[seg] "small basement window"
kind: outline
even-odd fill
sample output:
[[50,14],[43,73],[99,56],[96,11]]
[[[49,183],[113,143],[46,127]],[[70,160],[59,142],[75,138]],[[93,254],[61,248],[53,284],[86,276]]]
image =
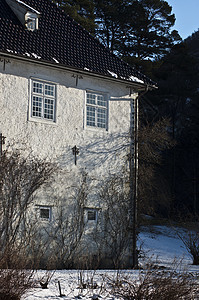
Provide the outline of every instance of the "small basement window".
[[50,221],[51,219],[52,212],[52,208],[51,207],[43,206],[45,207],[40,207],[40,217],[41,219]]
[[87,212],[87,221],[95,221],[96,222],[97,221],[98,211],[95,209],[88,209]]

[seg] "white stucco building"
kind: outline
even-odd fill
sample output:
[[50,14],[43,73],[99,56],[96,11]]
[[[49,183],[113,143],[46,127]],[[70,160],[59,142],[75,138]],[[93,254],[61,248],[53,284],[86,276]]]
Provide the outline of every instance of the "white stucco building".
[[[118,58],[110,52],[78,24],[48,0],[1,0],[0,7],[0,133],[7,138],[3,150],[9,144],[17,148],[30,149],[38,157],[45,158],[58,163],[60,170],[59,174],[55,175],[54,182],[51,186],[40,191],[34,201],[33,208],[39,221],[51,229],[57,222],[58,211],[60,204],[68,212],[76,194],[72,191],[73,187],[77,188],[81,183],[82,174],[86,174],[89,185],[87,198],[84,204],[84,222],[88,223],[86,230],[93,230],[103,209],[103,203],[98,194],[105,181],[112,175],[120,174],[124,169],[128,170],[129,137],[130,123],[133,124],[133,101],[139,93],[155,86],[152,81]],[[88,242],[87,249],[93,247]]]

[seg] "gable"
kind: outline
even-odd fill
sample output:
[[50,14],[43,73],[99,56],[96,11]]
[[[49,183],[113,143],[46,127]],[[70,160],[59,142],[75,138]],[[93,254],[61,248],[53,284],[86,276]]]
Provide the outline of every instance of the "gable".
[[96,39],[77,23],[58,8],[49,0],[24,0],[23,3],[41,14],[39,22],[38,30],[32,31],[27,30],[14,13],[6,2],[6,0],[1,0],[0,5],[0,51],[3,53],[8,53],[29,58],[30,59],[43,61],[62,66],[66,66],[94,74],[99,74],[114,79],[119,79],[124,81],[133,82],[142,86],[146,85],[154,87],[156,84],[148,78],[117,57],[106,48]]

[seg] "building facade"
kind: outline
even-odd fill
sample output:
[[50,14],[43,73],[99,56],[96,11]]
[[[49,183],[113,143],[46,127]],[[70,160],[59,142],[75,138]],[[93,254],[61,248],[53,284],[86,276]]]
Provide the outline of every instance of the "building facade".
[[[106,184],[110,186],[110,179],[117,181],[129,173],[129,159],[130,135],[134,122],[134,101],[139,93],[155,86],[152,81],[116,57],[80,26],[49,1],[20,0],[1,0],[0,27],[1,36],[0,45],[0,133],[7,138],[3,150],[9,146],[26,152],[30,151],[34,156],[54,162],[58,165],[58,171],[54,174],[52,183],[44,187],[36,193],[30,209],[29,221],[38,225],[34,235],[38,239],[45,235],[47,248],[44,253],[50,253],[49,249],[53,249],[54,257],[60,256],[60,261],[69,261],[76,250],[76,256],[87,257],[91,254],[95,259],[106,252],[106,242],[103,246],[102,240],[111,241],[107,236],[109,231],[106,227],[104,211],[108,211],[111,202],[103,201],[103,194],[106,190]],[[115,193],[111,196],[127,193],[129,181],[123,178],[119,185],[115,186]],[[119,212],[121,202],[115,205]],[[124,253],[128,247],[124,246]],[[109,253],[103,257],[113,255]]]

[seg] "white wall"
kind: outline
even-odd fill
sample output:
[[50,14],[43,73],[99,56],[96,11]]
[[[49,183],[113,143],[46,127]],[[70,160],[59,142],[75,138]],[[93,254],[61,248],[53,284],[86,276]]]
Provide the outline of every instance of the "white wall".
[[[128,134],[130,122],[130,101],[109,101],[109,108],[108,131],[101,129],[86,127],[84,118],[85,110],[85,93],[86,89],[107,93],[108,97],[115,97],[128,96],[129,90],[126,85],[98,79],[84,75],[83,79],[79,79],[77,88],[76,85],[76,79],[72,77],[73,73],[58,70],[33,64],[11,60],[11,63],[6,65],[6,70],[0,74],[0,96],[1,94],[0,107],[1,114],[0,123],[0,130],[6,138],[7,144],[14,141],[20,143],[23,141],[35,151],[40,156],[53,158],[61,156],[66,165],[74,168],[74,157],[72,153],[72,148],[75,144],[80,150],[78,158],[77,168],[83,168],[88,167],[95,168],[101,166],[111,156],[112,163],[116,161],[120,151],[119,148],[124,141],[122,139],[124,135]],[[32,77],[57,83],[57,110],[56,123],[48,124],[44,122],[40,122],[29,121],[29,103],[30,93],[29,89],[31,76]],[[113,169],[110,165],[108,169]]]
[[[6,144],[4,150],[10,143],[14,148],[23,149],[27,152],[33,151],[34,155],[44,158],[48,158],[59,163],[60,169],[59,173],[55,175],[53,182],[50,186],[44,188],[38,193],[33,206],[33,211],[38,211],[38,205],[52,205],[52,218],[51,222],[56,222],[55,207],[57,203],[65,208],[70,205],[72,207],[80,185],[82,177],[82,172],[86,172],[88,181],[88,198],[85,204],[86,207],[99,208],[99,215],[103,209],[103,204],[98,196],[98,194],[104,183],[110,175],[119,174],[123,169],[128,170],[128,163],[127,156],[129,149],[130,107],[130,101],[109,101],[108,109],[109,113],[108,120],[108,131],[96,128],[88,128],[85,124],[85,98],[87,89],[99,92],[106,93],[109,99],[112,97],[124,97],[128,98],[129,90],[125,84],[103,79],[98,79],[93,76],[83,75],[76,87],[76,79],[72,76],[77,74],[63,70],[53,69],[49,67],[27,62],[20,62],[10,58],[10,63],[6,64],[6,69],[0,73],[0,131],[6,138]],[[30,88],[30,78],[34,78],[53,82],[57,84],[57,100],[56,123],[51,123],[29,118]],[[74,164],[74,156],[71,149],[76,145],[79,149],[79,154],[77,160],[77,165]],[[87,229],[95,225],[92,222]],[[45,226],[49,222],[44,222]]]
[[[83,75],[83,79],[79,79],[77,87],[76,86],[76,79],[72,76],[76,74],[32,63],[16,61],[10,58],[10,63],[6,64],[6,69],[0,73],[0,131],[6,138],[6,143],[5,147],[10,144],[19,149],[24,148],[27,152],[33,150],[34,154],[44,158],[48,157],[53,161],[57,161],[62,168],[61,173],[55,178],[54,183],[50,189],[41,191],[40,195],[36,202],[42,205],[49,204],[53,204],[54,199],[61,198],[65,201],[69,200],[71,196],[68,189],[72,185],[78,185],[81,180],[80,172],[85,171],[88,175],[90,188],[87,206],[94,207],[101,207],[102,203],[96,197],[103,180],[111,174],[115,174],[120,173],[123,168],[128,169],[127,154],[129,150],[130,104],[130,101],[109,101],[108,131],[96,128],[89,128],[85,126],[85,97],[87,88],[93,91],[107,93],[108,97],[128,97],[129,90],[125,84],[98,79],[93,76]],[[37,120],[33,121],[29,119],[30,81],[32,77],[57,83],[57,103],[56,124]],[[74,156],[71,149],[76,145],[79,149],[79,154],[77,160],[77,165],[74,164]]]

